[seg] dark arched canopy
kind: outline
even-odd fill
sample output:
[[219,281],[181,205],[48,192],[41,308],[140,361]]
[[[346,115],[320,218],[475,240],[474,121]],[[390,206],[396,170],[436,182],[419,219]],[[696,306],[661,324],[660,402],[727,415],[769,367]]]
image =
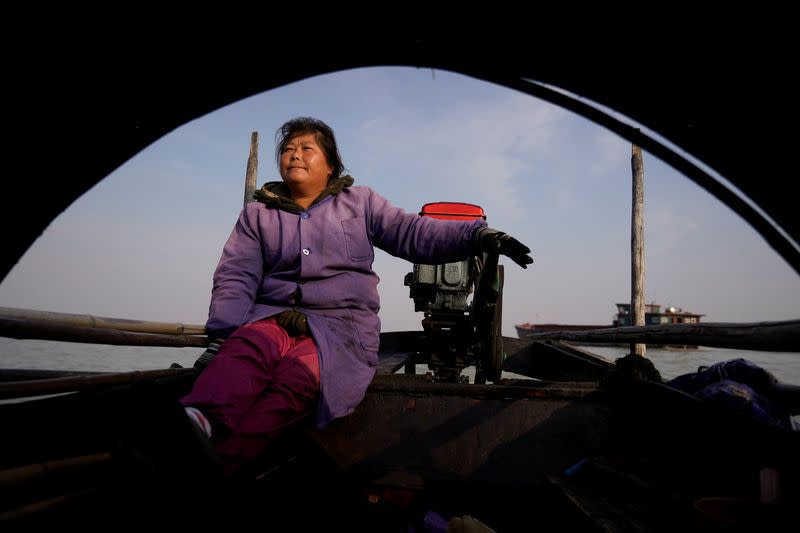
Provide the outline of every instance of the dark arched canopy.
[[[3,184],[10,200],[2,211],[3,257],[0,269],[1,281],[47,225],[80,195],[147,146],[184,123],[243,98],[307,77],[345,69],[375,66],[409,66],[448,70],[525,91],[569,108],[613,130],[682,171],[745,218],[796,271],[800,272],[800,224],[793,196],[794,161],[793,130],[797,111],[789,71],[793,65],[787,36],[776,30],[755,41],[733,34],[706,33],[703,29],[671,28],[666,33],[641,35],[638,40],[625,40],[604,30],[506,32],[492,35],[469,29],[406,27],[394,32],[383,27],[366,33],[351,32],[317,41],[293,38],[291,31],[274,21],[257,47],[215,36],[200,40],[197,33],[158,40],[143,29],[122,35],[113,28],[87,39],[60,39],[62,32],[52,35],[46,50],[10,60],[5,73],[6,177]],[[750,200],[745,201],[679,154],[589,105],[590,100],[628,117],[669,141],[738,188]],[[551,88],[560,88],[579,97],[573,98]]]

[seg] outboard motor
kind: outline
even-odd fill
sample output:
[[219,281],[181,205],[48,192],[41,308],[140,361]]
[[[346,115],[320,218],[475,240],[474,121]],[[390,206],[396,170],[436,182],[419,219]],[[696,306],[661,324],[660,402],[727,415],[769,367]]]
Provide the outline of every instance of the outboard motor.
[[[410,296],[414,301],[415,311],[424,313],[422,324],[425,334],[425,341],[416,362],[427,363],[435,381],[468,383],[468,377],[461,374],[464,368],[475,365],[475,383],[499,380],[504,356],[501,331],[503,269],[498,263],[499,251],[475,256],[463,261],[436,265],[414,264],[412,272],[405,275],[404,284],[410,287]],[[487,218],[481,206],[455,202],[437,202],[423,205],[419,215],[443,219],[458,220]]]

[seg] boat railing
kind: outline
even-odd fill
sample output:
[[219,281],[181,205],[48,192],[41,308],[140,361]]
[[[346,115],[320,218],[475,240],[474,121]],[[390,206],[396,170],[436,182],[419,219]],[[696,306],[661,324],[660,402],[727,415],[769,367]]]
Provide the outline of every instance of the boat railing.
[[[204,325],[125,319],[4,307],[0,307],[0,337],[125,346],[180,347],[205,347],[209,344]],[[669,324],[645,326],[628,326],[580,331],[551,331],[527,335],[514,345],[538,341],[553,340],[577,343],[581,342],[640,345],[655,344],[691,345],[765,351],[800,352],[800,319],[778,322]],[[122,383],[148,376],[193,371],[185,368],[170,368],[162,370],[110,373],[87,373],[79,375],[62,374],[58,376],[51,373],[45,379],[26,379],[18,370],[12,375],[0,369],[0,399],[89,388],[110,383]],[[258,132],[252,132],[250,142],[244,191],[244,205],[253,200],[258,166]],[[399,366],[403,364],[400,360],[393,365]],[[617,304],[621,311],[624,304]]]
[[[774,322],[735,323],[669,324],[645,326],[629,326],[581,331],[552,331],[532,334],[519,339],[507,339],[506,348],[511,352],[523,351],[537,341],[565,341],[569,343],[618,344],[622,343],[663,344],[681,344],[771,352],[800,352],[800,319]],[[205,347],[208,343],[204,325],[136,320],[0,307],[0,337],[22,340],[41,340],[126,346],[177,347]],[[172,364],[169,368],[123,372],[69,372],[49,370],[0,369],[0,401],[12,401],[101,389],[110,386],[125,386],[143,379],[173,378],[194,373],[194,369]],[[788,394],[792,395],[792,405],[800,405],[800,386],[785,385]]]
[[[98,344],[163,347],[205,347],[208,343],[204,325],[175,322],[163,322],[105,317],[86,314],[74,314],[5,307],[0,307],[0,336],[17,339],[33,339]],[[599,329],[551,331],[530,334],[523,337],[526,341],[549,340],[616,344],[628,343],[688,345],[773,352],[800,352],[800,319],[795,320],[731,323],[686,323],[612,327]]]
[[206,347],[208,343],[204,325],[175,322],[161,322],[105,317],[86,314],[74,314],[5,307],[0,307],[0,336],[18,339],[32,339],[115,345],[167,347]]
[[693,345],[709,347],[772,352],[800,352],[800,320],[740,323],[683,323],[640,326],[625,326],[579,331],[552,331],[528,334],[524,338],[532,341],[553,339],[571,342],[583,342],[616,344],[623,343],[635,343],[661,345]]
[[[88,314],[74,314],[5,307],[0,307],[0,337],[22,340],[41,340],[122,346],[141,346],[177,348],[186,347],[204,348],[209,344],[204,325],[127,319],[97,316]],[[41,396],[88,390],[114,385],[122,385],[146,378],[157,378],[193,372],[193,368],[171,367],[170,368],[124,372],[72,372],[6,369],[0,369],[0,400]]]

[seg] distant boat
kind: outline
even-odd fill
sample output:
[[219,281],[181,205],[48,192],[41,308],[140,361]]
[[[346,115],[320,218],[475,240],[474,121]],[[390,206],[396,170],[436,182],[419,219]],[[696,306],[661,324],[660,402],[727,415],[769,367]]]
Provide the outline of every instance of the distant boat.
[[[552,323],[540,324],[526,323],[515,325],[518,337],[523,338],[533,334],[558,331],[585,331],[589,330],[613,328],[633,325],[630,309],[630,303],[617,303],[617,313],[614,317],[611,324],[594,325],[578,324],[564,324]],[[704,315],[686,311],[669,305],[662,310],[662,304],[651,303],[645,305],[645,326],[667,324],[698,324]],[[687,349],[698,348],[694,345],[671,345],[659,347]],[[660,346],[651,345],[655,348]]]
[[[645,304],[645,325],[689,323],[695,324],[700,322],[701,317],[706,315],[684,311],[683,309],[670,306],[665,308],[663,312],[660,304],[650,303],[652,304]],[[611,327],[632,326],[632,321],[629,303],[617,303],[617,314],[616,314]]]
[[527,322],[526,323],[515,325],[518,337],[522,338],[533,334],[546,332],[559,331],[580,331],[596,329],[604,329],[614,327],[612,324],[597,325],[560,324],[556,323],[536,324]]

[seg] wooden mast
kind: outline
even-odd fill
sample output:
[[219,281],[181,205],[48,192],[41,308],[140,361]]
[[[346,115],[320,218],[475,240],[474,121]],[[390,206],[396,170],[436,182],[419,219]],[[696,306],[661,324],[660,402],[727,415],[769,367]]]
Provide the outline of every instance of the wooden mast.
[[[644,283],[644,262],[643,209],[644,200],[643,183],[643,162],[641,148],[633,143],[631,160],[632,176],[632,213],[631,236],[631,317],[633,326],[645,326]],[[646,356],[646,344],[632,343],[630,349],[632,354]]]
[[258,151],[258,132],[252,132],[251,137],[250,150],[247,165],[245,181],[244,200],[244,205],[254,200],[253,195],[257,186]]

